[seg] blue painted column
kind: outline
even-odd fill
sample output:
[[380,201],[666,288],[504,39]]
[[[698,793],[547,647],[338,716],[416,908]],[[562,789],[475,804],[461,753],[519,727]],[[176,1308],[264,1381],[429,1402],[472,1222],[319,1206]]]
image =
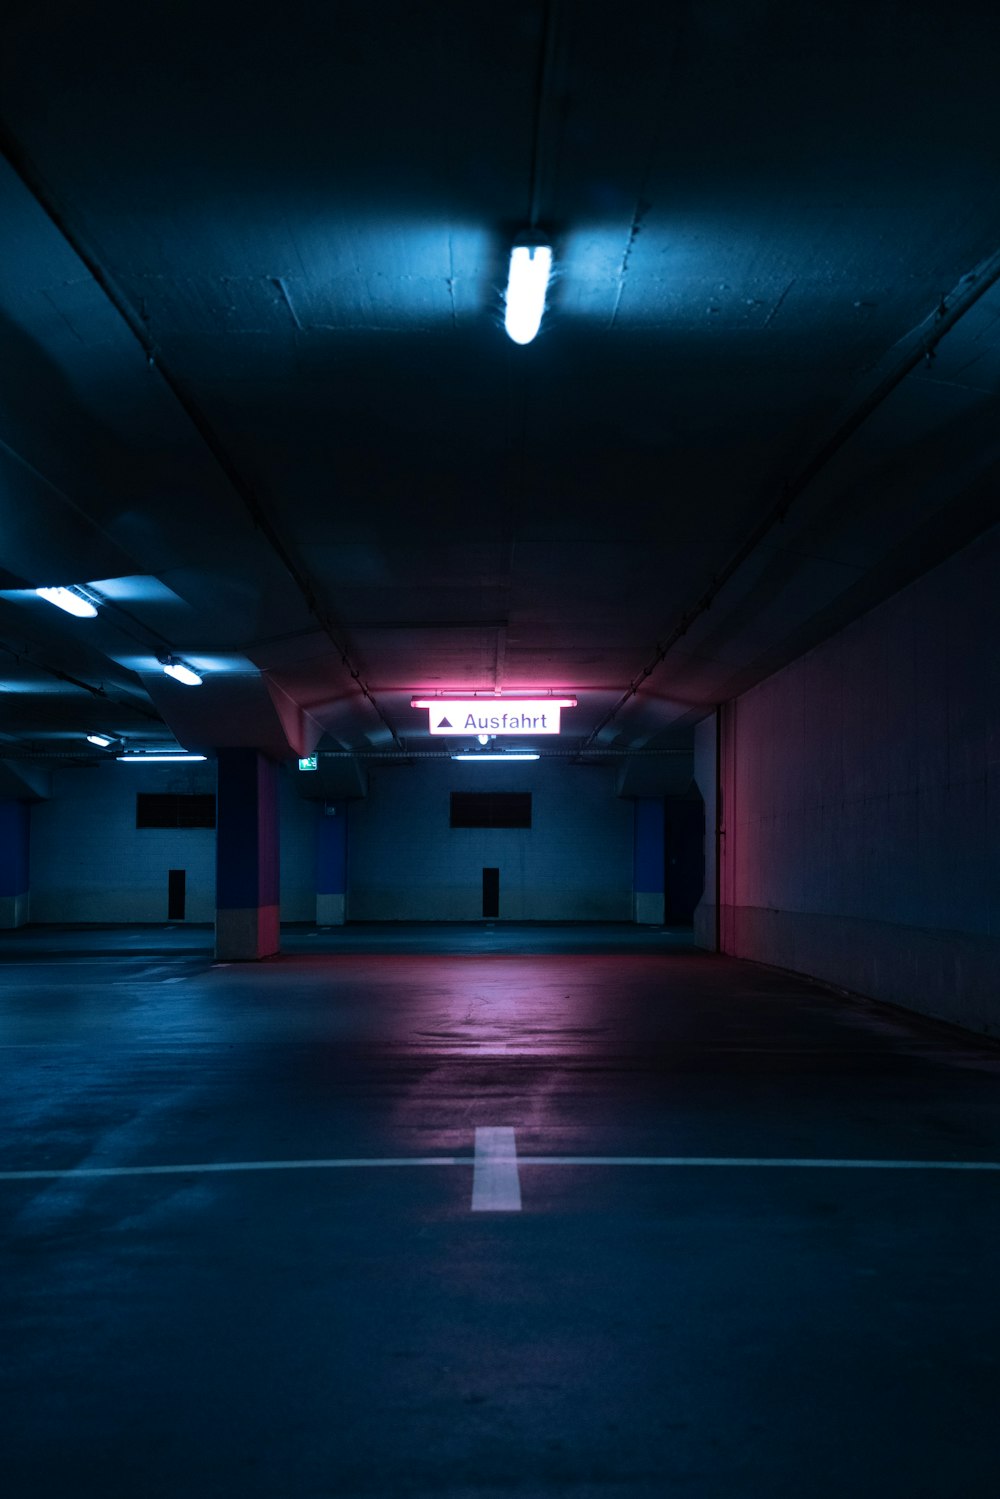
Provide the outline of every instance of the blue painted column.
[[16,800],[1,800],[0,805],[0,928],[20,927],[29,920],[29,888],[30,803]]
[[664,806],[661,798],[637,798],[634,804],[634,869],[633,873],[634,919],[637,924],[662,924],[664,917]]
[[280,879],[278,769],[275,763],[253,749],[227,749],[218,751],[216,863],[216,958],[230,960],[256,960],[279,952],[279,895]]
[[316,923],[321,926],[344,924],[345,918],[347,859],[347,803],[342,801],[324,803],[318,823],[316,906]]

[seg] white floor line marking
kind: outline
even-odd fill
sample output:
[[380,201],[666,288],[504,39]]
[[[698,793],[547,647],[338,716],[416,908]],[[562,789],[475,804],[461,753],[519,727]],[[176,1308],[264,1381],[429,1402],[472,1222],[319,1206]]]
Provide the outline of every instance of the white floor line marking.
[[302,1170],[322,1170],[344,1168],[471,1165],[470,1157],[401,1157],[394,1158],[318,1159],[176,1164],[116,1167],[0,1171],[0,1181],[73,1179],[78,1178],[106,1178],[267,1171]]
[[473,1189],[471,1207],[472,1211],[519,1211],[522,1207],[514,1128],[510,1127],[477,1127],[475,1133],[475,1147]]
[[612,1156],[517,1156],[513,1128],[477,1128],[475,1156],[452,1156],[373,1158],[333,1158],[242,1161],[52,1169],[0,1170],[0,1181],[17,1181],[240,1173],[266,1171],[472,1166],[474,1170],[473,1210],[516,1210],[521,1207],[519,1176],[520,1166],[549,1166],[745,1168],[908,1170],[999,1173],[1000,1162],[984,1161],[782,1158]]
[[24,966],[35,968],[51,966],[66,967],[116,965],[126,962],[136,964],[141,963],[145,964],[148,960],[141,957],[132,957],[122,954],[116,954],[109,957],[76,957],[70,954],[63,958],[48,960],[35,959],[21,960],[10,960],[0,957],[0,971],[6,968]]
[[1000,1172],[1000,1162],[978,1162],[939,1160],[921,1160],[792,1158],[687,1157],[625,1156],[533,1156],[519,1156],[520,1165],[570,1165],[723,1168],[881,1169],[973,1171]]

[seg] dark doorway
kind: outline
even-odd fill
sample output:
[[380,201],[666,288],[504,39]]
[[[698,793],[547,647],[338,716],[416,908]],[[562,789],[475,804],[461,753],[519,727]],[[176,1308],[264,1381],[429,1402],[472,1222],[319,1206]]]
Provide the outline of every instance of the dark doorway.
[[703,800],[695,787],[685,797],[666,797],[665,802],[665,822],[664,921],[668,924],[687,925],[692,924],[695,908],[703,893],[705,865],[704,850],[705,815]]
[[499,868],[483,867],[483,886],[482,913],[483,917],[499,917]]
[[183,920],[185,916],[186,898],[186,870],[168,870],[168,920]]

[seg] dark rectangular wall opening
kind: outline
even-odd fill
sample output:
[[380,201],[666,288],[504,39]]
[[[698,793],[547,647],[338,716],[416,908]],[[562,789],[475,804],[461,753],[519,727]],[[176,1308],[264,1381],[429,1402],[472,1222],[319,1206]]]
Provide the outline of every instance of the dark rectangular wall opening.
[[704,836],[705,832],[705,808],[700,796],[680,798],[665,798],[665,826],[664,849],[665,864],[664,887],[665,902],[664,921],[671,924],[692,924],[695,909],[703,893],[705,878]]
[[450,824],[452,828],[531,828],[531,793],[489,792],[485,793],[451,792]]
[[172,794],[138,793],[136,799],[136,828],[216,828],[216,799],[214,794]]
[[186,871],[182,869],[178,870],[174,869],[168,871],[168,920],[181,920],[185,919],[186,897]]
[[483,867],[483,890],[482,911],[483,917],[499,917],[499,868]]

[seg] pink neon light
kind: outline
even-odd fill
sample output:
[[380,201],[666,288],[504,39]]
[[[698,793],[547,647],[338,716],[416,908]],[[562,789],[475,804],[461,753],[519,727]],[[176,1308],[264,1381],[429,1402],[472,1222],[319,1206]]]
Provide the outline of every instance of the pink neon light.
[[519,701],[530,701],[542,703],[556,707],[576,707],[578,702],[576,697],[553,698],[539,692],[511,692],[507,694],[444,692],[434,698],[414,698],[409,702],[412,708],[431,709],[451,701],[464,702],[477,702],[486,705],[492,702],[503,704]]

